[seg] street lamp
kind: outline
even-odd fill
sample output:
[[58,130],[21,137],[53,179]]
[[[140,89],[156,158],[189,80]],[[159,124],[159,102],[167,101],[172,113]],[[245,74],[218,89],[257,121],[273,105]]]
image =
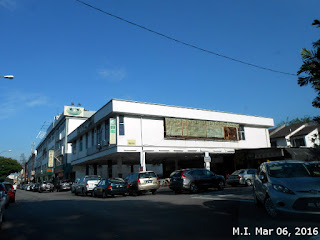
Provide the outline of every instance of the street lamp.
[[4,150],[6,151],[1,151],[0,154],[4,152],[12,152],[12,150]]
[[15,77],[12,75],[6,75],[4,76],[0,76],[1,77],[9,79],[13,79]]

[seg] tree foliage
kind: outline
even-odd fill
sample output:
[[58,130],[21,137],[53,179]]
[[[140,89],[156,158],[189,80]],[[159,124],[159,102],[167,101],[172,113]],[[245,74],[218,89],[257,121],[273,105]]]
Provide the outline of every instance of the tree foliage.
[[[315,99],[313,100],[312,105],[313,107],[320,108],[320,38],[319,40],[313,43],[313,50],[304,49],[306,48],[301,49],[301,54],[303,62],[297,74],[299,75],[304,74],[304,76],[299,76],[298,80],[298,84],[301,86],[305,86],[309,84],[310,84],[315,91],[317,95]],[[318,20],[313,20],[315,21],[311,24],[317,26],[315,27],[320,27],[320,21]],[[320,122],[320,116],[314,118],[314,120]]]
[[22,167],[21,164],[18,163],[18,161],[10,158],[7,158],[0,156],[0,179],[4,179],[9,175],[12,173],[18,172],[21,171]]
[[298,117],[294,119],[290,120],[289,119],[288,117],[285,121],[278,122],[280,123],[276,126],[279,127],[283,125],[289,126],[294,124],[301,123],[308,123],[313,121],[313,117],[309,116],[305,116],[300,118]]

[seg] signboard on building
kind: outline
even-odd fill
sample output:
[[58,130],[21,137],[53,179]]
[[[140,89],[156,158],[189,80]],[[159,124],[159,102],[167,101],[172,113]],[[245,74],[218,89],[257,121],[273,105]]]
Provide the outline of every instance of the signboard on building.
[[49,150],[48,153],[48,166],[49,168],[53,168],[54,162],[54,150]]
[[64,115],[67,116],[76,116],[83,117],[84,113],[84,108],[80,107],[70,106],[64,106]]
[[165,136],[171,138],[169,137],[176,138],[202,138],[209,139],[234,140],[238,140],[238,135],[237,133],[239,128],[239,124],[222,122],[201,120],[180,119],[176,118],[165,118]]
[[110,129],[109,130],[109,144],[116,144],[116,128],[117,130],[116,123],[116,119],[114,118],[110,118],[109,121],[110,121],[109,124]]

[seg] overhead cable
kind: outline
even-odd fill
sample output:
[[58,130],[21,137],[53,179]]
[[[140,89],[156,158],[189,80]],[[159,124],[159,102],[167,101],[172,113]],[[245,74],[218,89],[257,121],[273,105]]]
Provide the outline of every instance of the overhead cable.
[[91,8],[101,12],[115,18],[140,28],[158,35],[168,39],[192,48],[211,54],[228,59],[229,60],[237,62],[257,68],[277,73],[294,76],[298,76],[295,74],[281,71],[265,67],[250,63],[237,59],[220,54],[209,50],[204,49],[199,47],[179,40],[148,28],[120,17],[105,11],[99,8],[93,6],[80,0],[75,0]]

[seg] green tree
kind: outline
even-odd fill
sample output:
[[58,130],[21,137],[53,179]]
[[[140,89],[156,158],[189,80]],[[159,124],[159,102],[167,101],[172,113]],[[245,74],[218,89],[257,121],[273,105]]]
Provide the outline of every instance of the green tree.
[[[301,54],[303,62],[303,63],[300,68],[300,70],[296,73],[299,75],[303,73],[307,76],[299,76],[298,80],[298,84],[301,86],[305,86],[309,84],[310,84],[315,91],[317,95],[315,99],[313,100],[312,105],[313,107],[320,108],[320,38],[317,42],[313,42],[313,50],[304,49],[306,48],[301,49]],[[315,27],[320,27],[320,21],[318,20],[313,20],[315,21],[311,24],[317,26]],[[318,116],[313,119],[317,121],[318,122],[320,122],[320,116]]]
[[290,121],[288,117],[285,121],[282,121],[277,124],[277,127],[279,127],[283,125],[289,126],[294,124],[301,123],[308,123],[313,121],[313,117],[309,116],[305,116],[300,118],[299,117],[291,120]]
[[9,175],[12,173],[18,172],[21,171],[22,167],[21,164],[18,163],[18,161],[10,158],[7,158],[0,156],[0,179],[4,179]]

